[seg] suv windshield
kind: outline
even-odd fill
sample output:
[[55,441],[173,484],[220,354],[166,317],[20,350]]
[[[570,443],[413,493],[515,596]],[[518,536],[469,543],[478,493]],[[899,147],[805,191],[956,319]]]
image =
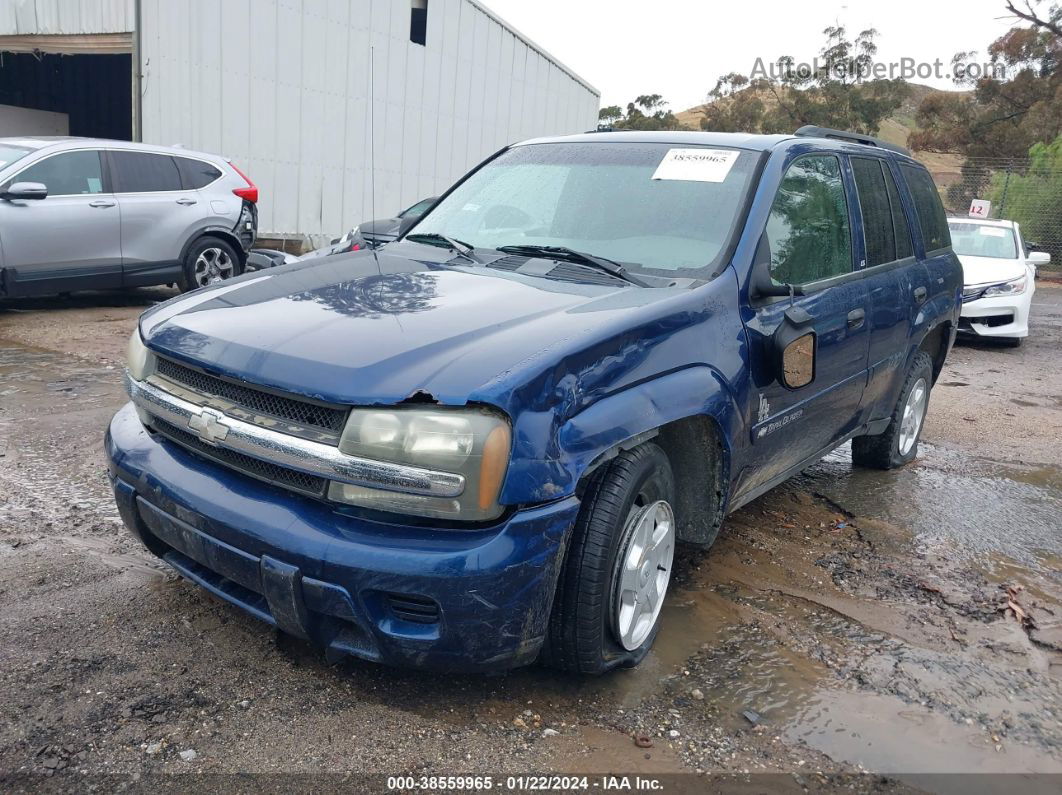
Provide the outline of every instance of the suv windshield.
[[953,250],[956,254],[962,255],[1006,259],[1014,259],[1018,256],[1013,229],[1008,227],[962,222],[950,222],[949,227],[951,233]]
[[32,150],[28,148],[9,145],[4,144],[0,144],[0,170],[20,159],[26,155]]
[[596,142],[530,144],[510,149],[470,176],[432,210],[415,228],[415,234],[439,234],[485,248],[520,245],[564,247],[622,263],[630,270],[669,276],[680,274],[703,277],[723,255],[740,212],[757,158],[754,152],[684,144]]

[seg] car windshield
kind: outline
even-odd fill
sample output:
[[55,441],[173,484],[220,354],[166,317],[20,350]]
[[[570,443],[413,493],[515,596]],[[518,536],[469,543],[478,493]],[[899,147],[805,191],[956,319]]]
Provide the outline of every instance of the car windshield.
[[0,170],[30,153],[32,150],[28,148],[9,145],[4,144],[0,144]]
[[951,233],[953,250],[959,255],[1006,259],[1015,259],[1018,255],[1013,229],[1008,227],[962,222],[949,222],[949,228]]
[[724,254],[739,216],[757,158],[754,152],[701,146],[603,141],[533,144],[513,147],[473,174],[431,210],[415,228],[416,235],[439,234],[479,247],[496,249],[501,246],[561,246],[618,262],[632,271],[667,276],[686,275],[703,278]]

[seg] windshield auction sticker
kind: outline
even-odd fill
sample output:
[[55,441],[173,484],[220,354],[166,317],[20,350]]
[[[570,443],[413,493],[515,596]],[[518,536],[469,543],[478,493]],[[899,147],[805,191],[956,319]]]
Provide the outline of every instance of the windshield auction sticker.
[[655,180],[675,180],[713,182],[718,183],[724,181],[741,152],[734,150],[718,150],[702,148],[669,149],[651,178]]

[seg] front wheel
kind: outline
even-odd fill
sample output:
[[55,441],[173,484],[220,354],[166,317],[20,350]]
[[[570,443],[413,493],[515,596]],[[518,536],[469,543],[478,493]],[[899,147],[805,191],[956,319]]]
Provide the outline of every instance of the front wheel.
[[664,599],[670,582],[676,543],[676,519],[674,509],[674,479],[667,456],[658,446],[648,443],[618,455],[594,473],[583,495],[583,506],[577,520],[557,588],[542,660],[551,666],[580,673],[600,674],[617,667],[633,667],[645,657],[657,634]]
[[917,457],[920,436],[928,406],[932,382],[932,361],[927,353],[919,352],[914,357],[889,423],[884,432],[878,435],[857,437],[852,440],[852,456],[854,464],[864,467],[889,470],[903,465]]
[[228,242],[216,237],[203,237],[191,246],[185,257],[180,287],[183,292],[218,283],[238,275],[241,271],[240,260],[235,250]]

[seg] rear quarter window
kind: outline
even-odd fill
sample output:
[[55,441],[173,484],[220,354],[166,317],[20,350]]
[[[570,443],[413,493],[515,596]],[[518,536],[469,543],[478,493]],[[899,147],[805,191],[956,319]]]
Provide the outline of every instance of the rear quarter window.
[[922,167],[904,163],[900,165],[901,171],[911,191],[926,252],[936,251],[950,246],[951,242],[945,211],[933,181],[928,172]]
[[184,189],[199,189],[207,186],[222,176],[221,170],[207,162],[183,157],[174,157]]

